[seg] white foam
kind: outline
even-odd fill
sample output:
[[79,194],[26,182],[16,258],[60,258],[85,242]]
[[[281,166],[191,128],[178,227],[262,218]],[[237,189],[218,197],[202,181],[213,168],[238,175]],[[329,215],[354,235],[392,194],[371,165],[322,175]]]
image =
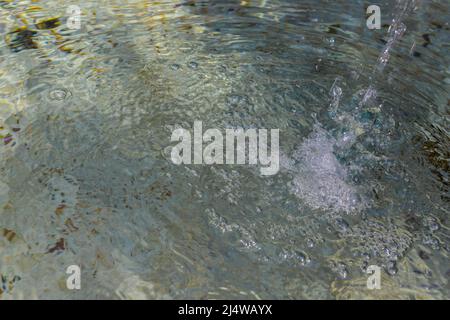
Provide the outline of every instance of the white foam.
[[338,161],[334,153],[335,146],[342,143],[332,137],[319,125],[315,125],[313,131],[307,139],[305,139],[298,149],[294,152],[292,160],[282,161],[285,167],[294,173],[293,186],[293,193],[306,202],[306,204],[314,209],[321,209],[330,211],[333,213],[355,213],[363,209],[365,205],[360,196],[357,187],[348,182],[349,178],[348,169]]

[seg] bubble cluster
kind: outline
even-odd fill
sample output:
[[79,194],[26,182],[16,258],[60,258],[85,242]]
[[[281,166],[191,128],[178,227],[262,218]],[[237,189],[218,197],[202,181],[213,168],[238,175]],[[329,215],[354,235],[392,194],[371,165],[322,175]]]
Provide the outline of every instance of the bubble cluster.
[[311,207],[315,209],[329,210],[335,213],[353,213],[358,212],[365,208],[366,204],[360,194],[358,188],[349,181],[349,172],[347,167],[340,163],[334,152],[337,140],[331,136],[319,125],[315,125],[312,133],[305,139],[292,156],[293,160],[287,167],[289,171],[293,174],[292,188],[292,192],[307,203]]
[[389,274],[396,274],[396,264],[407,252],[414,240],[413,235],[401,228],[391,219],[372,219],[364,219],[358,224],[343,232],[342,235],[349,243],[354,253],[365,261],[376,263],[381,263],[386,269]]

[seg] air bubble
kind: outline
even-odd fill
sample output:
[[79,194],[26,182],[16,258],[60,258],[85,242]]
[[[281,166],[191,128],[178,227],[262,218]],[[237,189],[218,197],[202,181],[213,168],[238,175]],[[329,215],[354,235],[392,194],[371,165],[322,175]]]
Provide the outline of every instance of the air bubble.
[[170,67],[172,70],[177,71],[181,69],[181,66],[178,64],[172,64]]
[[192,61],[188,63],[188,67],[192,69],[197,69],[199,65],[198,64],[197,62],[193,61]]
[[386,269],[387,273],[392,276],[396,274],[397,274],[398,271],[397,266],[395,261],[389,261],[387,264]]
[[311,239],[307,239],[306,243],[309,248],[313,248],[315,244],[313,240]]
[[335,263],[332,267],[333,271],[337,274],[339,279],[344,280],[347,278],[349,273],[346,264],[345,264],[341,262],[337,262],[339,263]]

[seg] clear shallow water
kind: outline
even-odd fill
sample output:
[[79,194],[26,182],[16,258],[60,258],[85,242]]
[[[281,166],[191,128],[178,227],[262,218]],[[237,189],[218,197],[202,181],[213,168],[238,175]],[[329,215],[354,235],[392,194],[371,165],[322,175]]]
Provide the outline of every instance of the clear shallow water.
[[[383,29],[371,31],[365,27],[365,3],[342,1],[106,1],[78,2],[82,11],[81,30],[69,30],[66,26],[66,9],[74,1],[0,1],[0,111],[2,143],[0,147],[0,268],[2,282],[0,298],[208,298],[258,299],[449,298],[449,136],[448,129],[449,103],[449,5],[445,1],[381,2]],[[170,160],[170,135],[175,126],[191,127],[195,120],[202,120],[205,127],[222,129],[231,127],[280,128],[281,170],[276,176],[262,178],[256,166],[174,166]],[[365,268],[373,264],[383,267],[382,290],[367,291]],[[67,266],[74,264],[82,266],[82,291],[70,291],[65,288]],[[42,21],[57,16],[61,24]]]

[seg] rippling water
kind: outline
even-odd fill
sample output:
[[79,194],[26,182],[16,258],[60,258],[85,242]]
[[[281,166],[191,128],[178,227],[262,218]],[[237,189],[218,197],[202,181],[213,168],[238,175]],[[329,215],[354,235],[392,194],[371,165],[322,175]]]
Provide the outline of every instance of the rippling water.
[[[285,0],[149,1],[44,1],[0,1],[0,288],[0,298],[68,298],[319,299],[376,298],[415,299],[449,299],[449,291],[449,84],[449,3],[445,1],[380,1],[382,29],[370,31],[366,26],[366,1]],[[170,161],[171,131],[178,126],[190,129],[196,119],[209,128],[280,128],[281,169],[278,175],[263,177],[255,167],[235,165],[175,165]],[[82,268],[82,290],[66,289],[66,267],[75,264]],[[367,266],[376,264],[382,268],[381,290],[367,290]],[[76,4],[81,8],[81,30],[68,29],[67,7]]]

